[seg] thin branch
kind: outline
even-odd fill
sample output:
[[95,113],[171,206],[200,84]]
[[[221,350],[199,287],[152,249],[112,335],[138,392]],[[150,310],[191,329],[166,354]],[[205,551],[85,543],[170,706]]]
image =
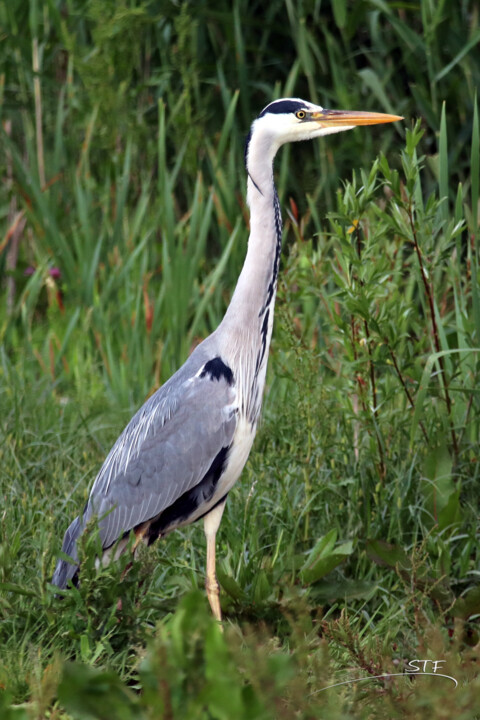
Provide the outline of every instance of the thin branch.
[[[415,410],[415,403],[413,398],[403,377],[392,349],[391,348],[388,340],[385,336],[383,340],[389,352],[395,371],[405,393],[413,411]],[[429,438],[424,425],[422,421],[419,421],[419,425],[422,431],[424,437],[427,444],[429,443]]]
[[[370,333],[368,323],[365,319],[364,321],[364,325],[366,340],[366,344],[369,361],[369,370],[371,389],[372,393],[373,413],[376,421],[378,420],[377,393],[376,386],[375,369],[370,344]],[[379,455],[379,464],[380,475],[383,481],[386,476],[386,468],[383,447],[378,430],[378,423],[375,421],[375,433]]]
[[[441,353],[441,348],[437,324],[435,314],[433,290],[428,278],[424,265],[421,251],[419,245],[413,215],[411,202],[408,208],[409,221],[412,233],[413,241],[419,264],[423,284],[428,302],[431,319],[435,349],[437,353]],[[452,405],[448,387],[448,383],[443,356],[441,354],[438,359],[443,379],[443,383],[445,398],[449,420],[454,455],[458,458],[459,450],[457,440],[452,418]]]
[[[373,413],[375,420],[374,426],[375,436],[377,444],[379,456],[379,475],[383,481],[386,476],[386,468],[383,447],[379,433],[377,419],[378,421],[377,392],[376,386],[375,369],[370,344],[370,334],[368,322],[364,319],[364,326],[369,366],[369,373],[372,396]],[[356,230],[357,252],[360,261],[362,252],[362,246],[360,234],[357,226]],[[360,280],[360,283],[363,287],[363,281]],[[366,406],[363,403],[364,411]],[[353,328],[353,319],[352,326]]]

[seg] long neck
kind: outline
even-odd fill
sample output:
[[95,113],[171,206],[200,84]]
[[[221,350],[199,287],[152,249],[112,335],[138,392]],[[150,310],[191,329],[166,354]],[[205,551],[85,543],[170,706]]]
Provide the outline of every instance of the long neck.
[[273,176],[270,171],[269,182],[255,186],[256,179],[248,178],[248,195],[251,213],[250,222],[250,233],[247,252],[243,267],[237,282],[236,288],[225,316],[224,322],[243,326],[254,317],[259,317],[269,310],[275,299],[282,235],[282,224],[278,198],[273,181]]
[[[227,354],[235,356],[241,373],[239,380],[246,394],[246,413],[255,423],[259,413],[265,378],[268,353],[272,332],[282,234],[282,223],[278,199],[273,178],[273,155],[258,153],[250,153],[248,165],[247,197],[250,208],[250,234],[245,261],[229,306],[220,327],[226,331],[225,336],[234,340],[226,347]],[[253,162],[252,156],[261,158]]]

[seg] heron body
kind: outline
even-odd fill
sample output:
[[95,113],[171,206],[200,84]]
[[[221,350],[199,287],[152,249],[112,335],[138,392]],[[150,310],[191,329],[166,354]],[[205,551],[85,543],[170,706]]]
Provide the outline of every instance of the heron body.
[[96,517],[105,560],[109,558],[114,548],[117,554],[125,549],[131,531],[148,546],[157,538],[203,517],[207,543],[207,592],[214,615],[221,619],[218,584],[215,575],[215,538],[228,494],[239,477],[251,450],[261,409],[272,329],[282,237],[282,221],[273,175],[273,161],[278,148],[286,142],[308,139],[348,129],[357,125],[390,122],[401,118],[384,114],[329,111],[301,99],[281,99],[269,104],[253,123],[246,145],[247,198],[250,209],[250,233],[246,258],[228,309],[219,327],[195,349],[184,364],[136,413],[113,446],[94,482],[84,513],[75,519],[65,533],[62,549],[73,561],[58,560],[52,582],[60,588],[65,588],[69,580],[75,580],[78,570],[77,541],[89,521]]

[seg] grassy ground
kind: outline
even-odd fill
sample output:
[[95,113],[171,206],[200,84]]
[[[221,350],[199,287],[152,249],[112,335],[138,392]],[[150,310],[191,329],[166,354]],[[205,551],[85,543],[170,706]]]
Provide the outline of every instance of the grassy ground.
[[[480,74],[478,3],[310,3],[213,3],[13,2],[0,6],[2,127],[0,370],[0,714],[2,718],[401,718],[479,718],[479,568],[478,503],[480,415],[480,300],[478,284],[479,126],[475,93]],[[202,528],[191,526],[144,552],[122,582],[124,559],[97,574],[94,568],[95,537],[84,540],[81,585],[59,600],[49,582],[65,528],[81,508],[105,455],[134,410],[185,358],[194,344],[214,328],[225,311],[248,241],[241,147],[251,119],[273,96],[302,95],[324,105],[395,112],[406,116],[405,125],[360,130],[280,153],[276,174],[287,226],[263,421],[247,468],[228,501],[217,544],[225,633],[215,627],[203,591],[205,552]]]

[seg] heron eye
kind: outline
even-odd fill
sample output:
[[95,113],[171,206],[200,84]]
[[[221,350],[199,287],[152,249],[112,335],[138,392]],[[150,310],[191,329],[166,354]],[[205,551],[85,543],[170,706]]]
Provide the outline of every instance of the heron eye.
[[300,110],[296,112],[295,115],[297,119],[302,120],[305,118],[306,114],[307,113],[303,110]]

